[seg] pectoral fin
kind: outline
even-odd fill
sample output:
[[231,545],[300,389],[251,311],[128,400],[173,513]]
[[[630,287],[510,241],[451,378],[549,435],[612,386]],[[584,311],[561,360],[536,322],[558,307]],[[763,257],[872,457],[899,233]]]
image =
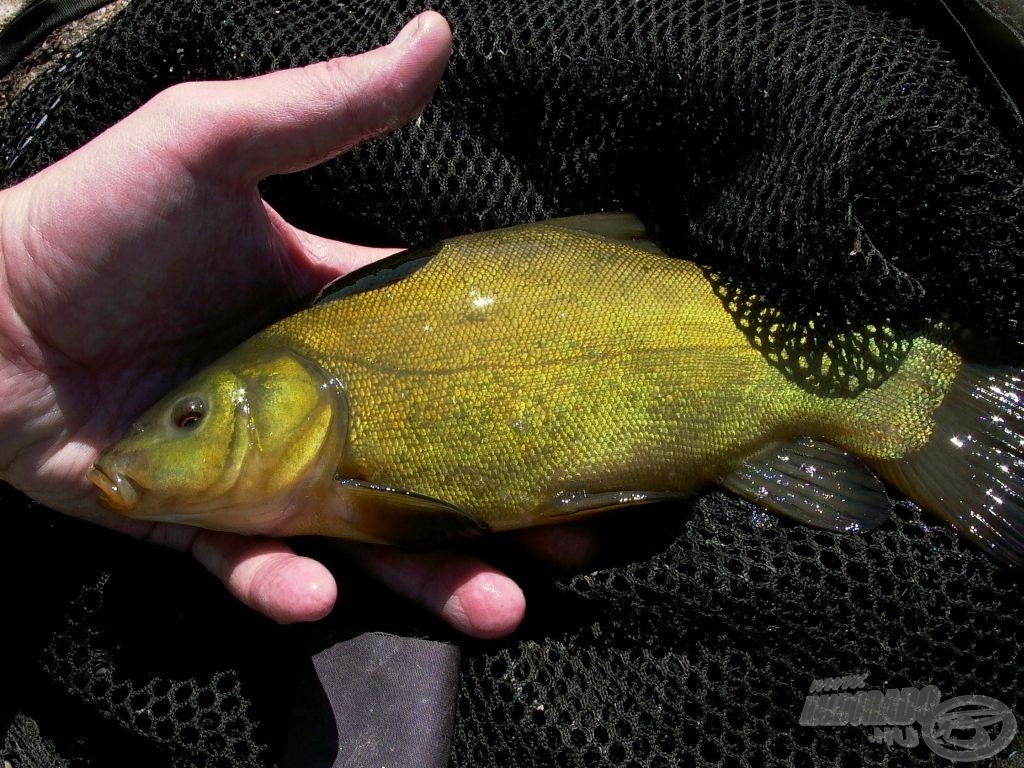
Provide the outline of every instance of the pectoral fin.
[[892,505],[879,479],[851,455],[829,444],[809,438],[801,438],[791,442],[775,444],[748,459],[734,472],[720,479],[720,483],[729,490],[772,511],[811,526],[831,531],[855,533],[875,528],[888,518]]
[[580,491],[560,493],[536,511],[537,516],[544,518],[563,518],[568,519],[582,517],[599,512],[621,507],[655,503],[675,499],[688,498],[692,495],[675,492],[623,491],[595,493]]
[[446,502],[412,492],[388,487],[356,479],[339,479],[338,483],[339,503],[335,511],[339,528],[344,527],[346,532],[338,535],[370,542],[414,547],[430,545],[447,539],[486,532],[488,527],[474,516]]

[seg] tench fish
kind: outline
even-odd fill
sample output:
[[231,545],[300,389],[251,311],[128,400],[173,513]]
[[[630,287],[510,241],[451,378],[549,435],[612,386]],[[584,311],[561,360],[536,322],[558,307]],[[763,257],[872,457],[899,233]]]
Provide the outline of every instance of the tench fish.
[[391,257],[330,284],[315,303],[255,335],[154,405],[88,472],[104,506],[129,516],[253,534],[326,536],[417,546],[455,535],[565,521],[606,509],[681,497],[714,482],[779,513],[828,530],[861,531],[881,523],[892,505],[876,473],[1001,560],[1020,565],[1024,557],[1024,392],[1020,368],[968,364],[952,346],[926,333],[911,338],[893,370],[846,395],[816,393],[757,349],[702,267],[665,255],[646,239],[642,223],[628,214],[597,214],[466,235]]

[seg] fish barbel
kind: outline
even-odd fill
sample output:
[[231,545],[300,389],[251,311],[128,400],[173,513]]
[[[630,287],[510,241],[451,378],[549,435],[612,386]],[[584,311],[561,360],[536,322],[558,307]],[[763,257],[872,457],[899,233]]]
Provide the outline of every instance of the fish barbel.
[[844,396],[817,393],[774,364],[749,339],[700,266],[666,256],[644,238],[643,225],[629,214],[597,214],[466,235],[392,257],[333,283],[313,305],[261,331],[154,405],[119,442],[104,451],[89,474],[103,505],[126,515],[247,533],[330,536],[407,545],[425,544],[458,533],[504,530],[571,519],[610,508],[676,498],[715,482],[780,514],[829,530],[859,531],[884,521],[891,504],[875,472],[996,556],[1018,565],[1024,558],[1024,389],[1019,368],[967,364],[952,347],[924,334],[911,338],[903,356],[887,375]]

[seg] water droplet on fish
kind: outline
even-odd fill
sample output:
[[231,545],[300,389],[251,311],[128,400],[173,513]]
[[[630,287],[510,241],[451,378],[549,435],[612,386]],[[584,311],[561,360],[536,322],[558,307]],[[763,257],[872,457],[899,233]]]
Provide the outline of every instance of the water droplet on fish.
[[487,317],[491,308],[495,305],[496,299],[493,295],[483,293],[475,288],[471,288],[468,293],[468,299],[470,308],[467,314],[467,319],[474,320],[480,320]]

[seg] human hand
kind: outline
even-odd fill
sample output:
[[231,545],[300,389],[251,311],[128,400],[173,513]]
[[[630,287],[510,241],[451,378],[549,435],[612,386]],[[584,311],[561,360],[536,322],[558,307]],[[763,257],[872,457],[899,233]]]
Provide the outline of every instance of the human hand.
[[[245,603],[280,622],[311,620],[324,616],[336,601],[337,585],[322,563],[296,555],[284,541],[125,519],[99,508],[85,474],[102,448],[122,435],[132,419],[166,391],[330,279],[391,252],[327,240],[291,227],[259,197],[257,183],[266,176],[305,169],[404,123],[424,108],[446,65],[452,39],[444,18],[428,11],[409,24],[391,45],[363,54],[241,81],[190,83],[172,87],[73,154],[0,195],[0,477],[46,505],[150,541],[189,551]],[[495,638],[514,629],[522,618],[525,599],[513,580],[468,555],[357,548],[355,557],[383,581],[472,635]],[[592,544],[586,534],[555,532],[529,533],[530,546],[569,561],[586,554]]]

